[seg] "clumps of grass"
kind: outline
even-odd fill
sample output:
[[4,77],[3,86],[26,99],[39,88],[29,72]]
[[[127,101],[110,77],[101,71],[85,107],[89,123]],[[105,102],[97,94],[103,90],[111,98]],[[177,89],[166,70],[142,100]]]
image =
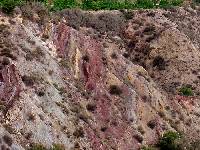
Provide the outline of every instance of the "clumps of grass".
[[42,38],[45,42],[48,38],[49,40],[49,35],[47,34],[43,34],[42,37]]
[[44,78],[38,73],[33,73],[29,75],[26,75],[22,76],[22,80],[26,86],[33,86],[36,82],[38,84],[43,82],[44,80]]
[[80,149],[80,144],[76,141],[74,144],[74,149]]
[[112,53],[111,56],[112,59],[117,59],[118,57],[116,53]]
[[138,128],[138,130],[142,135],[145,134],[144,128],[142,126],[138,126],[137,130]]
[[34,121],[36,118],[36,116],[31,112],[30,111],[27,115],[27,120],[30,121]]
[[89,122],[87,121],[91,118],[90,117],[87,112],[86,113],[85,107],[84,107],[79,103],[73,103],[75,104],[71,104],[70,110],[74,113],[76,113],[74,114],[78,117],[77,118],[87,123]]
[[35,93],[40,97],[44,96],[45,95],[45,91],[44,90],[40,90]]
[[147,124],[148,127],[152,129],[154,129],[155,128],[157,124],[156,120],[152,119],[154,120],[150,120]]
[[159,71],[160,70],[165,70],[166,64],[166,62],[163,57],[159,56],[156,56],[153,61],[153,67],[157,67]]
[[1,50],[0,55],[0,56],[4,56],[12,59],[16,59],[15,56],[14,56],[9,48],[5,48]]
[[190,150],[199,150],[200,148],[200,140],[195,140],[197,141],[194,141],[191,143],[189,148],[187,149]]
[[46,55],[45,54],[42,49],[41,47],[37,47],[36,49],[32,51],[28,51],[25,58],[27,59],[25,60],[32,61],[34,59],[35,59],[39,61],[43,59],[42,58]]
[[95,103],[89,103],[86,105],[86,109],[91,112],[94,112],[95,111],[97,107]]
[[191,87],[181,87],[179,90],[180,94],[186,96],[193,96],[193,94],[194,96],[193,91]]
[[10,62],[9,58],[5,57],[4,57],[2,61],[2,65],[4,65],[5,66],[10,64]]
[[53,83],[53,86],[59,91],[59,95],[60,93],[61,95],[65,93],[66,93],[66,92],[65,88],[60,86],[56,83]]
[[15,130],[11,125],[7,124],[3,124],[3,126],[6,130],[7,131],[11,134],[15,134],[16,133]]
[[158,115],[163,118],[165,118],[166,117],[165,112],[161,110],[161,111],[158,112]]
[[79,138],[83,138],[85,133],[84,132],[82,127],[80,127],[76,129],[73,134],[75,136],[73,137]]
[[7,109],[4,103],[2,102],[6,101],[4,98],[2,99],[0,99],[0,111],[2,112],[6,112],[7,110]]
[[141,135],[137,134],[133,136],[139,143],[142,143],[143,141],[143,137]]
[[69,110],[68,109],[64,104],[60,102],[56,102],[56,105],[60,107],[61,108],[63,113],[65,114],[69,114]]
[[120,87],[116,85],[111,85],[109,89],[110,94],[115,95],[121,95],[122,93],[122,91]]
[[2,150],[6,150],[10,148],[6,148],[8,147],[4,144],[2,144],[0,148]]
[[26,86],[33,86],[35,82],[35,78],[31,76],[24,75],[23,77],[22,75],[22,80]]
[[84,108],[78,103],[74,103],[76,104],[71,104],[70,110],[74,113],[80,113],[80,111]]
[[13,142],[12,138],[10,136],[6,135],[5,135],[2,137],[4,142],[9,146],[11,146]]
[[134,17],[134,13],[131,11],[121,10],[121,11],[123,14],[125,19],[128,20],[132,19]]
[[103,126],[103,128],[102,126],[100,130],[103,132],[104,132],[109,128],[105,126]]
[[89,56],[88,55],[84,55],[82,58],[85,62],[89,62]]
[[144,28],[143,33],[146,35],[150,35],[154,34],[156,29],[154,25],[152,24],[150,24],[150,25]]
[[65,59],[61,59],[59,63],[60,66],[65,68],[69,68],[70,67],[69,60]]
[[30,140],[30,139],[33,135],[33,133],[31,132],[27,132],[29,133],[24,133],[24,137],[28,140]]

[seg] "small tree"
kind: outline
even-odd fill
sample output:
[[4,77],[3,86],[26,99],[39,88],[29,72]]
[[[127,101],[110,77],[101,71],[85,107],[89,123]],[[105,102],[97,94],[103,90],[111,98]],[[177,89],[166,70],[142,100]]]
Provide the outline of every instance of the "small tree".
[[165,133],[164,134],[161,138],[158,145],[160,148],[160,150],[179,150],[179,141],[181,138],[180,134],[176,132],[170,131],[169,131]]

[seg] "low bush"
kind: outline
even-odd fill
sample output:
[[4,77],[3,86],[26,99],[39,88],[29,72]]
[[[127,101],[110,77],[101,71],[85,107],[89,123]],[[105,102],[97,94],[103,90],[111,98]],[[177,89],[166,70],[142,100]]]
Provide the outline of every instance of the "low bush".
[[193,96],[193,92],[191,88],[189,87],[183,87],[179,89],[179,91],[182,95],[187,96]]
[[119,86],[115,85],[111,85],[109,91],[111,95],[121,95],[122,93],[122,91]]
[[158,145],[160,148],[160,150],[179,150],[179,144],[178,140],[179,142],[181,138],[181,135],[179,133],[171,131],[169,131],[165,133],[164,134],[161,138],[158,144]]

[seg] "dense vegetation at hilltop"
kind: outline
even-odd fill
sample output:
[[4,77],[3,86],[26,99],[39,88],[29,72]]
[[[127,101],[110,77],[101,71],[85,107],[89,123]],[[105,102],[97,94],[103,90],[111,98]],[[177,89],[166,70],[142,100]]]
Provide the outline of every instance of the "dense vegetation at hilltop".
[[[135,9],[142,8],[146,9],[153,8],[163,8],[168,7],[181,5],[183,2],[183,0],[159,0],[161,1],[155,0],[136,0],[135,2],[127,0],[123,1],[109,0],[85,0],[81,1],[75,0],[37,0],[39,1],[34,0],[33,2],[41,2],[45,4],[51,10],[60,10],[68,8],[80,8],[86,10],[100,10],[105,9],[109,10],[128,9]],[[23,0],[2,0],[1,2],[0,0],[0,5],[4,12],[9,13],[13,10],[15,6],[24,4],[24,3],[29,2],[31,1]]]

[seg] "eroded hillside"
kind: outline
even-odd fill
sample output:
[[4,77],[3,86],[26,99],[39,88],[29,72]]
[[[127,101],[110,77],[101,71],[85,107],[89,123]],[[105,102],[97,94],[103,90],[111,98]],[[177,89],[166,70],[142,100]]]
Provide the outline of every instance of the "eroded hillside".
[[[6,148],[21,150],[26,149],[33,143],[40,143],[48,148],[55,144],[63,144],[66,150],[76,149],[95,150],[137,150],[143,145],[155,144],[159,138],[165,131],[174,130],[185,133],[188,139],[193,140],[199,139],[200,123],[199,96],[200,72],[199,29],[200,19],[199,15],[200,11],[198,7],[194,8],[181,8],[162,10],[106,11],[96,11],[66,10],[56,13],[50,14],[38,6],[25,6],[20,9],[16,8],[13,16],[8,16],[0,12],[0,63],[0,103],[1,117],[0,121],[1,149]],[[192,89],[192,95],[187,96],[180,93],[182,86]]]

